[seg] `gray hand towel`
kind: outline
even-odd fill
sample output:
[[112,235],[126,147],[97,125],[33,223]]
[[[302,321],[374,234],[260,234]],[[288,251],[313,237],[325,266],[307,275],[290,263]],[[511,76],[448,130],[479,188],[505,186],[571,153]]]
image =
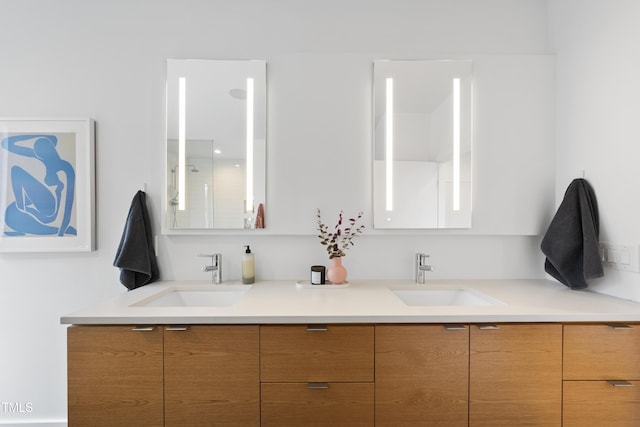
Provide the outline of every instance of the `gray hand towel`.
[[546,257],[545,264],[545,271],[562,283],[572,289],[583,289],[588,287],[587,279],[604,276],[599,250],[599,217],[597,203],[594,191],[588,182],[583,179],[576,179],[571,182],[565,193],[563,200],[542,241],[541,248]]
[[132,201],[121,240],[116,255],[113,266],[121,268],[120,282],[130,290],[149,284],[159,278],[159,270],[152,242],[153,237],[150,220],[146,205],[146,194],[142,191],[138,191]]

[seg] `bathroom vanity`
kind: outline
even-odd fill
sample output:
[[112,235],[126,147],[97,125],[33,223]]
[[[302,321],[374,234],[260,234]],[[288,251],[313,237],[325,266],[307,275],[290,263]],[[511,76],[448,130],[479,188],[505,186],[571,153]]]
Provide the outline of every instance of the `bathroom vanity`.
[[297,426],[301,425],[378,426],[428,425],[464,426],[533,425],[539,426],[638,425],[640,397],[640,304],[590,292],[573,292],[558,284],[542,280],[440,281],[417,286],[408,282],[362,282],[339,288],[297,286],[295,282],[260,282],[251,286],[164,282],[150,285],[62,318],[68,329],[69,425],[92,425],[189,425]]

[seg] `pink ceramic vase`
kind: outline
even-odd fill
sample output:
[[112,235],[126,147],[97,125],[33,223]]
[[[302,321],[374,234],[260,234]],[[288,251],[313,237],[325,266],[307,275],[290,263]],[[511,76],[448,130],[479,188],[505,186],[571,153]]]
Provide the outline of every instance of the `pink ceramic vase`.
[[343,284],[345,281],[347,276],[347,272],[346,268],[342,264],[342,257],[335,257],[330,259],[331,263],[327,270],[327,279],[333,284]]

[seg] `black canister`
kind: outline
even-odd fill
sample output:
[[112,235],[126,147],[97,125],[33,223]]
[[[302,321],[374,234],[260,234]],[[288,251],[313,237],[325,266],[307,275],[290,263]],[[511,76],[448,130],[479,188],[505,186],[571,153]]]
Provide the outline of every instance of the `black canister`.
[[317,265],[313,266],[311,266],[311,281],[310,281],[312,285],[323,285],[326,283],[325,274],[325,270],[326,272],[325,266]]

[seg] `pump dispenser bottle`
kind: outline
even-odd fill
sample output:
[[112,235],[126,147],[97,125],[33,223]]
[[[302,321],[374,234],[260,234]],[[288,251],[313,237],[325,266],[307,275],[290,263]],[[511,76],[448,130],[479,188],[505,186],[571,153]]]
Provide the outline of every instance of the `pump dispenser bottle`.
[[242,284],[253,284],[255,281],[255,258],[253,253],[252,253],[249,245],[244,246],[246,249],[243,255],[242,260]]

